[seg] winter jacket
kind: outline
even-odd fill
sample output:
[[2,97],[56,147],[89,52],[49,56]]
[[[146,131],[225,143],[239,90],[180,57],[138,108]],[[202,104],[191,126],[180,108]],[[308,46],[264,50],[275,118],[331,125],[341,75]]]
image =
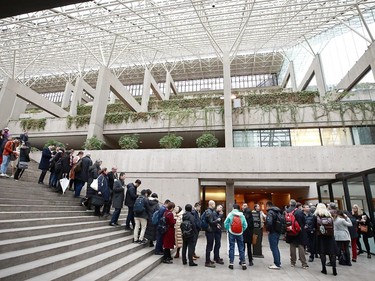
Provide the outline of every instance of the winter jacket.
[[160,205],[157,199],[152,197],[149,197],[148,199],[150,210],[149,216],[145,233],[145,238],[151,241],[155,241],[156,239],[156,233],[157,229],[156,225],[152,224],[151,220],[154,212],[160,209]]
[[266,230],[271,233],[276,232],[275,226],[278,214],[281,214],[281,210],[278,207],[274,206],[267,210],[266,225]]
[[81,170],[75,174],[75,179],[84,182],[88,182],[89,176],[89,167],[91,167],[93,163],[90,157],[86,155],[87,156],[82,157],[81,162]]
[[164,234],[163,239],[163,248],[166,249],[173,249],[175,244],[175,230],[174,226],[176,222],[176,221],[172,212],[168,210],[166,210],[164,214],[164,215],[166,218],[166,222],[168,226],[167,232]]
[[98,192],[101,192],[103,197],[106,202],[108,202],[110,198],[110,192],[108,184],[108,179],[106,175],[102,174],[98,177]]
[[41,170],[47,170],[49,169],[50,161],[52,154],[51,150],[47,147],[42,149],[42,155],[38,168]]
[[214,214],[214,210],[210,208],[209,208],[204,212],[208,212],[206,213],[206,217],[207,227],[206,232],[215,232],[218,226],[217,226],[220,222],[216,220],[215,219]]
[[[224,228],[232,234],[235,235],[242,235],[244,230],[246,229],[248,225],[246,220],[245,217],[242,212],[236,209],[233,209],[228,215],[224,222]],[[233,220],[234,216],[239,216],[241,220],[242,224],[242,229],[241,233],[233,233],[231,229],[231,227]]]
[[348,227],[352,226],[352,223],[350,219],[348,218],[343,218],[339,216],[337,216],[334,221],[334,236],[336,241],[351,241],[350,234],[348,228]]
[[314,217],[312,213],[310,212],[307,214],[305,214],[305,231],[309,234],[313,234],[315,230],[314,227]]
[[150,211],[149,201],[146,196],[142,195],[141,195],[137,198],[141,197],[143,198],[143,202],[144,210],[140,213],[134,213],[134,217],[146,219],[146,220],[149,219],[149,215]]
[[[88,197],[89,196],[96,194],[96,192],[92,187],[91,189],[91,184],[93,181],[93,180],[98,178],[100,174],[99,174],[101,170],[100,163],[96,162],[94,164],[90,166],[87,172],[88,176],[87,181],[87,189],[86,193]],[[107,183],[108,185],[108,179],[106,175]],[[84,164],[82,161],[82,165]],[[85,157],[81,158],[84,159]],[[83,165],[82,168],[83,170]]]
[[290,213],[294,210],[294,215],[296,220],[301,228],[301,230],[297,235],[293,236],[287,234],[286,237],[286,242],[289,243],[300,245],[307,245],[307,234],[305,230],[304,232],[305,224],[305,217],[304,212],[294,206],[292,206],[288,208],[286,212]]
[[247,243],[252,243],[252,239],[254,227],[254,221],[251,209],[250,208],[245,208],[243,211],[248,227],[244,230],[243,234],[244,242]]
[[197,234],[201,229],[201,223],[202,225],[199,212],[197,210],[193,209],[191,213],[193,215],[195,224],[197,230]]
[[129,207],[133,207],[137,197],[137,192],[136,194],[137,187],[133,184],[135,183],[129,183],[127,186],[126,194],[125,199],[125,205]]
[[178,214],[175,214],[175,218],[176,222],[175,227],[175,244],[177,248],[181,248],[182,246],[183,240],[181,226],[182,219],[183,213],[182,209]]
[[[182,216],[182,221],[186,221],[187,220],[191,222],[192,227],[194,234],[194,236],[198,234],[199,231],[196,225],[196,221],[194,216],[192,212],[184,212]],[[194,237],[191,237],[187,239],[185,237],[185,241],[186,240],[194,239]]]
[[119,180],[115,180],[113,186],[112,203],[112,207],[115,208],[120,208],[120,210],[123,206],[124,198],[124,192],[125,190],[124,185],[124,181]]

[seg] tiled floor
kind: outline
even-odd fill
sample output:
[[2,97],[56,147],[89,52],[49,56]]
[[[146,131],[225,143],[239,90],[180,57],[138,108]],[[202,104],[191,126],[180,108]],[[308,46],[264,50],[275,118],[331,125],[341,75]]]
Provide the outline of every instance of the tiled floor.
[[289,250],[289,245],[280,240],[279,246],[281,254],[282,266],[282,270],[271,270],[266,267],[271,264],[273,260],[271,252],[269,248],[267,236],[263,237],[263,252],[264,258],[254,258],[254,266],[250,267],[244,272],[238,264],[238,257],[235,258],[235,267],[233,271],[228,268],[228,257],[226,253],[227,245],[226,236],[223,232],[221,252],[221,257],[226,261],[224,265],[216,265],[216,268],[208,268],[204,267],[205,240],[204,232],[201,232],[197,247],[197,254],[202,257],[196,261],[200,266],[195,267],[190,267],[182,264],[181,258],[175,259],[173,264],[161,264],[140,280],[146,281],[171,280],[171,281],[186,280],[220,280],[258,280],[277,281],[306,280],[310,281],[319,280],[330,280],[351,281],[355,280],[368,281],[375,281],[375,256],[368,260],[365,254],[360,255],[357,263],[353,263],[352,267],[338,265],[338,276],[332,276],[332,267],[327,267],[328,275],[325,275],[320,272],[321,268],[320,259],[315,259],[315,261],[309,264],[310,267],[306,270],[301,268],[301,263],[297,261],[297,267],[290,267]]

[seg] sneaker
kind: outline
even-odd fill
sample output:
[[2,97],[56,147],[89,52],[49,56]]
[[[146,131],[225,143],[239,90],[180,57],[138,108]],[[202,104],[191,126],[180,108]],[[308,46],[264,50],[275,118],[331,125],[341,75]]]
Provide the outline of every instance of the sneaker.
[[198,266],[198,264],[197,264],[193,262],[194,263],[189,263],[189,266]]
[[139,243],[141,241],[139,240],[134,240],[133,238],[133,243]]
[[246,264],[244,263],[242,263],[241,268],[242,266],[242,270],[246,270],[247,268]]
[[232,270],[233,270],[233,264],[229,264],[228,268]]
[[10,177],[6,174],[2,173],[3,174],[0,174],[1,177]]
[[223,259],[218,259],[214,261],[218,264],[224,264],[224,263]]
[[291,264],[291,267],[295,267],[295,264]]
[[145,244],[149,241],[146,239],[141,239],[143,240],[139,240],[138,243],[141,244]]
[[205,263],[205,267],[214,268],[216,267],[215,264],[214,264],[210,262],[209,263]]
[[254,265],[252,261],[249,261],[249,266],[253,266]]
[[308,269],[309,267],[309,265],[305,264],[307,265],[303,265],[302,268],[304,269]]
[[311,256],[308,261],[311,262],[315,261],[314,260],[313,256],[312,258]]
[[280,270],[280,267],[279,267],[275,265],[271,265],[268,267],[269,269]]

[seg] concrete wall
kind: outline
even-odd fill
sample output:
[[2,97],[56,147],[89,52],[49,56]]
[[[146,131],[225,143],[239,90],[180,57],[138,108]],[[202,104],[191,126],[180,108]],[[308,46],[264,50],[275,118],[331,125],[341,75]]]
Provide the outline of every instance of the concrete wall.
[[[199,201],[199,178],[208,181],[223,182],[224,187],[228,179],[234,181],[234,186],[241,181],[274,181],[287,182],[298,181],[302,182],[307,181],[315,182],[321,180],[334,178],[336,173],[345,172],[357,172],[374,167],[375,152],[374,145],[363,146],[308,147],[280,147],[244,148],[184,149],[131,150],[113,150],[91,151],[92,160],[101,159],[104,167],[111,168],[112,164],[118,167],[119,171],[125,171],[127,175],[127,182],[133,181],[138,178],[142,180],[142,188],[149,188],[160,195],[161,200],[169,199],[174,200],[177,204],[182,205]],[[308,198],[316,198],[316,187],[312,185]],[[31,157],[37,161],[40,161],[40,153],[34,153]]]

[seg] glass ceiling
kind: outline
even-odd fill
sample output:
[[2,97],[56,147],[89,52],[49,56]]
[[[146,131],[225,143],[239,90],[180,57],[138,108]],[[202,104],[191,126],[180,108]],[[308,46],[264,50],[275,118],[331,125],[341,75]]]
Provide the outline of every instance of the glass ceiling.
[[158,79],[165,79],[165,71],[169,70],[175,80],[216,77],[222,73],[221,59],[224,53],[229,53],[233,60],[231,67],[233,75],[268,73],[279,73],[285,51],[358,16],[360,10],[369,23],[374,21],[372,15],[375,5],[375,0],[362,1],[330,0],[196,0],[96,0],[82,3],[0,19],[0,81],[8,76],[14,77],[39,92],[43,92],[63,89],[67,81],[74,81],[78,74],[87,78],[89,83],[94,84],[97,71],[102,64],[112,68],[118,77],[123,78],[125,84],[140,83],[144,66],[163,72]]

